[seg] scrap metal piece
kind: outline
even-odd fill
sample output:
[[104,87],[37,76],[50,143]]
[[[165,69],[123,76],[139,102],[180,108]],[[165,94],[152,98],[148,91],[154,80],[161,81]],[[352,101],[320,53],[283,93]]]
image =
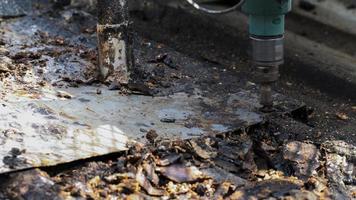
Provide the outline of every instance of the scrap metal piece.
[[[218,99],[205,98],[198,95],[189,95],[185,93],[178,93],[168,97],[130,96],[121,95],[114,91],[109,91],[102,88],[102,95],[95,94],[97,87],[87,86],[82,86],[78,88],[67,88],[66,92],[73,95],[71,99],[60,98],[56,96],[56,88],[44,88],[44,95],[39,99],[34,99],[29,96],[16,93],[6,95],[6,102],[1,100],[0,115],[0,125],[2,132],[0,139],[0,173],[14,171],[31,167],[48,166],[115,152],[126,150],[127,144],[133,141],[144,142],[144,134],[140,130],[144,128],[150,130],[156,130],[159,137],[179,140],[199,137],[208,133],[213,134],[231,131],[262,122],[262,117],[257,113],[248,110],[249,103],[245,108],[246,101],[243,96],[248,92],[242,91],[238,94],[227,96],[229,100],[224,107],[230,107],[229,116],[225,116],[220,113],[221,108]],[[176,123],[163,123],[160,119],[168,116],[176,119]],[[10,151],[16,147],[22,154],[16,156]],[[203,105],[208,102],[217,109],[206,109]],[[8,163],[10,157],[17,164]],[[257,96],[255,96],[252,101],[257,101]],[[242,111],[236,112],[238,106]],[[16,162],[19,158],[23,162]]]
[[101,79],[106,80],[107,78],[112,77],[113,81],[118,84],[128,84],[130,77],[130,72],[133,66],[132,39],[129,26],[129,21],[128,4],[126,0],[98,0],[98,18],[97,33],[98,37],[99,59],[99,66]]
[[286,160],[290,161],[294,170],[296,176],[300,178],[301,179],[306,179],[317,173],[316,169],[320,166],[319,157],[320,159],[321,154],[317,147],[315,145],[296,141],[292,141],[294,142],[290,142],[284,147],[283,154],[283,158]]
[[164,176],[173,181],[177,183],[189,182],[193,182],[200,178],[204,178],[203,174],[197,167],[193,166],[188,167],[183,165],[170,165],[172,166],[164,167],[160,167],[156,169],[158,171]]
[[25,15],[32,11],[32,1],[30,0],[1,0],[0,3],[0,17],[13,17]]

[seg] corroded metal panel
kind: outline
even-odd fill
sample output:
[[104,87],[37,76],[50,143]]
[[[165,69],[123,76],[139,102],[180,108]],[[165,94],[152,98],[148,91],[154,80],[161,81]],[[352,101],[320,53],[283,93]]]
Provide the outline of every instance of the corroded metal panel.
[[[184,139],[201,136],[205,134],[219,133],[236,130],[254,124],[259,123],[263,120],[260,115],[249,110],[248,105],[244,106],[243,98],[244,92],[227,96],[229,100],[225,106],[231,109],[230,111],[223,109],[217,99],[207,99],[197,95],[188,95],[184,93],[179,93],[166,97],[131,96],[121,95],[114,91],[109,91],[104,88],[99,96],[96,92],[96,87],[69,88],[65,92],[55,88],[44,88],[41,98],[32,98],[21,92],[7,95],[0,108],[0,126],[2,130],[0,153],[3,161],[0,165],[0,173],[36,166],[47,166],[110,153],[125,150],[128,141],[143,141],[146,131],[155,130],[161,138]],[[58,92],[71,96],[71,99],[56,96]],[[216,105],[215,110],[207,110],[204,104],[208,104],[212,107]],[[14,148],[19,150],[19,155],[13,155]],[[220,108],[225,110],[224,114],[217,112]],[[235,105],[239,102],[238,109]]]

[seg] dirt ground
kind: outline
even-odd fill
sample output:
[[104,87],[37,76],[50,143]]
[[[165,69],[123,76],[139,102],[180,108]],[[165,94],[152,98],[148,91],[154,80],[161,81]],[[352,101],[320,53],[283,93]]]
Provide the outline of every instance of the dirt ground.
[[[172,10],[172,12],[166,11],[161,11],[160,15],[150,13],[142,15],[136,23],[136,30],[147,37],[164,43],[180,51],[197,58],[220,64],[224,67],[230,67],[235,68],[238,64],[238,72],[243,74],[249,79],[253,81],[253,69],[247,64],[248,37],[243,30],[238,30],[227,27],[220,24],[215,24],[202,16],[191,15],[180,10],[176,11]],[[312,66],[303,66],[303,58],[297,58],[287,52],[286,62],[281,68],[281,79],[275,89],[280,92],[300,101],[305,103],[313,112],[309,119],[307,124],[315,131],[314,134],[308,134],[308,137],[317,140],[337,139],[351,141],[355,144],[356,140],[355,133],[356,128],[355,117],[356,112],[354,108],[355,100],[354,92],[355,86],[346,85],[338,85],[342,83],[335,78],[321,72],[317,72],[313,71]],[[318,28],[311,28],[317,26],[312,22],[302,19],[296,20],[294,14],[287,25],[290,30],[294,30],[298,33],[310,36],[313,39],[317,38],[316,34],[325,35],[331,35],[337,38],[333,40],[327,37],[322,37],[324,40],[319,37],[317,41],[324,42],[329,46],[347,52],[356,52],[354,45],[339,45],[348,41],[352,44],[355,39],[349,35],[340,33],[331,28],[318,24]],[[342,120],[338,115],[341,113],[347,116],[349,120]],[[173,23],[168,22],[178,16],[180,17]],[[160,31],[155,31],[158,27]],[[307,27],[302,29],[297,27]],[[333,87],[328,87],[334,83]]]
[[[356,199],[356,101],[352,98],[354,94],[344,93],[341,87],[337,92],[314,83],[315,77],[302,74],[310,71],[301,72],[305,67],[295,68],[304,62],[287,55],[286,63],[282,68],[280,81],[275,87],[276,91],[299,102],[304,102],[306,106],[293,112],[269,114],[264,123],[233,132],[187,140],[172,141],[167,138],[158,137],[153,129],[145,134],[146,144],[132,143],[127,151],[61,165],[2,175],[0,199],[223,199]],[[141,45],[145,45],[157,52],[166,53],[172,49],[218,70],[233,71],[238,74],[238,81],[231,77],[231,84],[242,85],[249,83],[243,87],[250,88],[253,84],[253,70],[249,66],[247,53],[248,43],[245,30],[234,30],[180,10],[157,7],[155,12],[144,12],[136,11],[131,13],[135,35],[135,56],[143,52],[137,49]],[[145,95],[166,95],[180,90],[191,91],[192,88],[181,88],[169,87],[170,80],[159,79],[156,90],[138,89]],[[79,25],[84,33],[93,32],[95,25],[95,17],[86,12],[90,19]],[[222,93],[234,91],[221,89],[216,81],[208,79],[199,86],[217,84],[212,88]],[[42,17],[59,17],[58,11],[51,10]],[[95,52],[87,51],[94,54],[85,55],[90,61],[95,63]],[[175,60],[163,64],[174,70]],[[95,39],[89,34],[87,43],[95,45]],[[59,38],[53,38],[52,42],[67,45]],[[78,14],[73,23],[78,23],[84,15]],[[146,80],[153,80],[150,75],[145,74]],[[13,158],[21,153],[13,150]],[[146,61],[138,60],[139,65],[145,65]],[[317,31],[312,30],[313,38]],[[206,91],[206,95],[214,92]]]

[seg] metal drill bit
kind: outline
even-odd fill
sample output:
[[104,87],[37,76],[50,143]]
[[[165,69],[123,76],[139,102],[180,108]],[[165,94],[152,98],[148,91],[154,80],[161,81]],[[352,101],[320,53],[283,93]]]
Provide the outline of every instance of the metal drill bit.
[[270,112],[272,110],[273,106],[272,89],[271,84],[269,83],[262,83],[260,87],[260,102],[263,107],[262,106],[262,111],[266,112]]

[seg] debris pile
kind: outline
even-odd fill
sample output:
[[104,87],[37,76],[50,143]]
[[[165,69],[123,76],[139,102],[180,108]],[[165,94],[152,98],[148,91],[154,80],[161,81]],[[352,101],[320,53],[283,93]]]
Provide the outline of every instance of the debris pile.
[[[343,141],[330,141],[318,143],[295,135],[310,136],[312,128],[307,124],[284,114],[286,110],[293,110],[281,103],[277,107],[283,114],[277,113],[275,118],[270,117],[266,121],[262,120],[262,116],[249,110],[256,108],[256,103],[252,102],[250,94],[240,90],[244,87],[252,91],[256,88],[253,83],[244,86],[248,78],[243,74],[236,74],[235,70],[222,68],[219,63],[201,62],[173,50],[164,45],[140,37],[136,39],[137,68],[135,72],[137,81],[126,88],[116,85],[116,87],[94,87],[84,90],[88,85],[96,86],[96,52],[95,17],[89,13],[73,9],[55,11],[50,11],[2,23],[4,30],[0,32],[0,86],[2,90],[0,96],[4,110],[1,117],[7,128],[0,131],[0,142],[5,153],[2,162],[13,172],[0,175],[0,199],[186,199],[349,199],[356,198],[356,150],[354,146]],[[138,142],[126,146],[127,137],[120,137],[121,129],[116,129],[117,133],[107,132],[115,126],[101,126],[105,137],[89,133],[95,139],[86,144],[82,138],[69,146],[75,146],[76,152],[66,151],[66,155],[70,156],[90,151],[100,155],[119,150],[104,146],[114,141],[126,148],[124,152],[72,163],[23,171],[14,172],[19,169],[31,168],[25,155],[31,154],[30,149],[15,148],[13,142],[27,142],[25,136],[31,137],[28,130],[20,131],[24,124],[14,123],[23,112],[18,111],[19,115],[12,115],[14,108],[20,106],[5,98],[9,94],[16,94],[16,98],[25,96],[36,100],[25,106],[31,110],[29,116],[41,115],[44,123],[30,124],[30,130],[35,130],[40,139],[30,137],[41,149],[44,144],[52,144],[63,138],[81,138],[77,132],[72,136],[68,137],[68,131],[65,125],[72,124],[77,128],[88,129],[94,124],[81,121],[85,116],[73,117],[76,111],[71,109],[82,105],[90,114],[98,118],[99,110],[110,120],[103,125],[133,122],[124,109],[120,111],[125,117],[122,122],[111,116],[117,107],[115,103],[108,111],[100,108],[92,111],[97,105],[106,104],[100,101],[89,108],[89,103],[96,102],[92,95],[106,98],[107,90],[121,90],[113,99],[117,101],[117,96],[129,93],[154,96],[164,96],[184,91],[190,95],[199,94],[199,99],[211,97],[209,101],[198,104],[205,109],[199,115],[199,120],[184,112],[176,112],[170,108],[161,113],[155,123],[139,119],[135,124],[138,134],[130,127],[127,132],[135,134]],[[186,129],[211,127],[225,134],[214,134],[209,131],[203,136],[198,132],[188,132],[191,139],[172,139],[167,132],[155,128],[156,124],[173,125],[182,123],[182,119],[188,119],[183,124]],[[53,110],[44,103],[40,105],[35,104],[43,97],[48,104],[48,99],[60,100],[54,103],[52,107],[58,107],[58,102],[79,101],[70,108],[71,112]],[[234,125],[241,123],[230,116],[235,116],[237,110],[245,131],[233,131],[224,125],[229,121]],[[137,104],[129,96],[122,107],[136,107],[153,100],[149,96],[143,103]],[[353,116],[345,112],[337,112],[335,118],[342,122],[352,121]],[[45,166],[52,165],[44,157],[49,154],[39,149],[41,160]],[[82,97],[80,92],[68,92],[63,90],[77,88],[87,96]],[[142,114],[144,119],[151,118],[146,109]],[[58,146],[54,146],[55,152],[62,156]],[[104,149],[104,153],[97,153],[97,147]],[[87,1],[77,0],[78,6]],[[116,136],[115,140],[106,137],[109,135]],[[11,117],[9,124],[5,119]],[[68,150],[68,145],[61,149]],[[70,107],[67,103],[63,107]]]
[[328,176],[329,184],[330,188],[336,199],[347,199],[351,196],[356,199],[356,147],[347,143],[343,141],[326,141],[322,146],[326,153],[325,164],[326,168],[326,172]]
[[343,142],[337,142],[339,146],[331,142],[327,142],[319,148],[312,144],[295,141],[280,145],[272,140],[268,141],[264,139],[257,141],[245,133],[237,133],[206,137],[194,139],[173,141],[161,138],[150,131],[146,134],[147,146],[140,143],[132,143],[127,151],[118,156],[105,161],[89,162],[76,167],[54,173],[50,170],[44,168],[51,176],[40,170],[33,170],[12,174],[2,186],[3,196],[10,198],[34,198],[49,199],[48,197],[60,199],[76,198],[97,199],[228,199],[309,199],[331,199],[336,198],[346,199],[355,198],[355,167],[352,163],[356,157],[354,147]]

